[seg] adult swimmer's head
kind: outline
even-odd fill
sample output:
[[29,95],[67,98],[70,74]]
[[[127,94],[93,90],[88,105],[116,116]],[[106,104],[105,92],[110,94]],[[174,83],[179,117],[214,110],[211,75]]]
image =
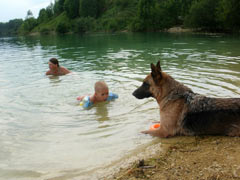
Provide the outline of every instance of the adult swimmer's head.
[[51,63],[55,65],[57,65],[58,68],[59,66],[59,64],[58,59],[54,58],[52,58],[48,61]]

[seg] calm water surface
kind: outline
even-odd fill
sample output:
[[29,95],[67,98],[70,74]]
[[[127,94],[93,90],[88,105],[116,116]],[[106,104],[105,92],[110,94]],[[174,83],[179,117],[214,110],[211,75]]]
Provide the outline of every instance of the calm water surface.
[[[142,80],[150,71],[150,63],[161,60],[162,69],[190,87],[196,92],[213,97],[240,97],[240,36],[150,33],[148,34],[99,34],[79,36],[75,35],[62,36],[14,37],[0,38],[0,158],[0,179],[41,179],[91,179],[98,178],[98,172],[104,167],[128,155],[145,145],[152,142],[153,138],[139,132],[148,129],[152,121],[159,120],[158,104],[152,99],[137,100],[130,94],[140,85]],[[110,91],[117,93],[120,97],[116,101],[108,103],[101,103],[88,110],[83,110],[76,100],[76,96],[93,93],[94,83],[99,80],[105,80],[109,86]],[[52,57],[59,58],[60,64],[70,69],[74,73],[59,77],[48,77],[44,75],[48,67],[48,60]]]

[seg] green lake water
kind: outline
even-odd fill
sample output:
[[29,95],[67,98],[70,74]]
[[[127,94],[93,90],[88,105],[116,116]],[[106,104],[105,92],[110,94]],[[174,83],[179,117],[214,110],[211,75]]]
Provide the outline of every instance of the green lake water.
[[[198,93],[213,97],[240,97],[240,36],[218,35],[182,34],[152,33],[139,34],[135,33],[120,33],[118,34],[101,34],[81,35],[18,37],[0,37],[0,44],[0,166],[0,179],[9,180],[34,179],[38,180],[96,179],[108,171],[108,167],[145,146],[152,143],[153,138],[140,132],[149,128],[152,122],[159,120],[158,104],[152,98],[139,100],[132,96],[132,92],[141,84],[143,79],[150,71],[150,64],[161,60],[162,70],[166,72]],[[109,87],[110,91],[118,94],[120,98],[115,101],[107,103],[101,103],[87,110],[83,109],[76,100],[77,96],[93,93],[94,83],[99,80],[105,80]],[[48,68],[48,60],[53,57],[58,58],[61,65],[70,69],[73,73],[61,77],[44,76]]]

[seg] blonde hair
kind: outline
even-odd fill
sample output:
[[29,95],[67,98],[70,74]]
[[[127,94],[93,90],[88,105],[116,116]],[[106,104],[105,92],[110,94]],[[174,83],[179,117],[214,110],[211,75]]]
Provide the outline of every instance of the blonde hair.
[[97,92],[98,92],[104,89],[108,89],[108,88],[107,84],[103,81],[97,81],[95,84],[94,88],[96,93]]

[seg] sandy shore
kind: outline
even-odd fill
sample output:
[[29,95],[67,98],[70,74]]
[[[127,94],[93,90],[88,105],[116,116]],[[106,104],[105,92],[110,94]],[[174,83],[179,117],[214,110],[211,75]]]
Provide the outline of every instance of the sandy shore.
[[166,139],[159,139],[156,144],[146,148],[145,151],[151,151],[154,153],[145,153],[145,155],[139,157],[129,164],[121,167],[114,173],[102,179],[133,180],[184,180],[196,179],[207,180],[240,180],[240,137],[207,136],[201,137],[177,137]]

